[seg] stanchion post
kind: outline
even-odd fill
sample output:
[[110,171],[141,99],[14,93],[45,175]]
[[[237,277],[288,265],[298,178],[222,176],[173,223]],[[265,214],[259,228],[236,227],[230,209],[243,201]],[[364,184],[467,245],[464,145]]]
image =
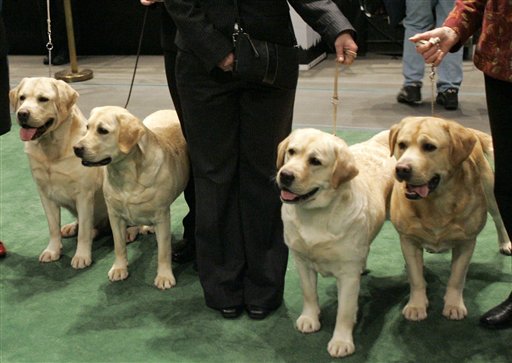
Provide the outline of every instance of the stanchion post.
[[55,78],[68,82],[74,82],[85,81],[93,78],[93,74],[92,70],[87,69],[79,70],[78,68],[75,42],[73,21],[71,4],[70,0],[64,0],[64,8],[68,45],[71,71],[66,70],[55,73]]

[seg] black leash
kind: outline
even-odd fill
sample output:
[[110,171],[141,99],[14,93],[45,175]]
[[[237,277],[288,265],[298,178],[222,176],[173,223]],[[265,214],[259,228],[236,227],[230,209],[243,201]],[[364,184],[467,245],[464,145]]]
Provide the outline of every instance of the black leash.
[[136,60],[134,68],[131,82],[127,99],[124,108],[127,108],[128,105],[130,100],[133,87],[137,69],[140,55],[143,38],[146,22],[149,7],[146,7],[144,15],[143,20],[141,31],[139,39],[138,47],[136,56]]

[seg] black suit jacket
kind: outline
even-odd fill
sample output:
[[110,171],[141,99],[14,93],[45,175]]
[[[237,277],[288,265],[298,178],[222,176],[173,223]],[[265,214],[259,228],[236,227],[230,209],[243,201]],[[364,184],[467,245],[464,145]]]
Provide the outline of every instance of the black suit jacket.
[[[355,33],[351,24],[341,12],[335,3],[329,0],[237,0],[243,29],[254,38],[286,45],[295,45],[295,37],[289,11],[289,3],[304,20],[324,38],[327,43],[333,45],[336,38],[343,31],[351,31]],[[207,70],[211,70],[233,50],[232,35],[236,17],[234,4],[234,0],[165,0],[166,7],[174,20],[178,28],[176,43],[180,49],[194,53],[202,60]]]

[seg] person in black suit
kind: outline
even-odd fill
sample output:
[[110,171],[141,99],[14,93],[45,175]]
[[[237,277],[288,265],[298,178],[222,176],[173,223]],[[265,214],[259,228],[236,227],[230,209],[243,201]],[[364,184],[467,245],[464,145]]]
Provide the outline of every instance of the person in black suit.
[[[284,281],[289,253],[283,239],[279,193],[273,181],[276,171],[277,145],[291,132],[295,87],[285,89],[241,80],[231,75],[234,58],[232,36],[235,19],[234,0],[164,0],[165,4],[178,29],[176,40],[178,51],[176,62],[176,81],[180,97],[196,190],[196,252],[199,277],[203,288],[206,305],[221,312],[223,318],[236,318],[246,309],[251,319],[262,319],[281,305],[283,299]],[[291,46],[296,44],[287,0],[237,0],[240,17],[244,28],[253,38]],[[345,55],[344,50],[356,53],[355,32],[350,23],[331,0],[288,0],[307,23],[320,33],[328,43],[335,46],[338,61],[349,63],[354,59]],[[286,65],[288,71],[298,75],[298,61]]]
[[[181,126],[186,138],[180,99],[176,85],[175,78],[175,66],[177,51],[174,41],[176,34],[176,25],[165,7],[160,1],[154,0],[140,0],[141,4],[145,6],[156,6],[161,13],[161,44],[164,55],[165,73],[169,90],[174,107],[178,115]],[[195,260],[195,201],[193,176],[191,175],[190,179],[184,191],[185,200],[189,208],[189,211],[182,221],[183,225],[183,244],[178,248],[172,248],[172,258],[173,262],[184,263]]]
[[[9,77],[8,62],[7,58],[8,50],[6,35],[3,19],[2,10],[2,0],[0,0],[0,135],[6,134],[11,128],[10,108],[9,101],[9,91],[10,87],[9,82]],[[3,243],[0,240],[0,257],[6,256],[6,249]]]

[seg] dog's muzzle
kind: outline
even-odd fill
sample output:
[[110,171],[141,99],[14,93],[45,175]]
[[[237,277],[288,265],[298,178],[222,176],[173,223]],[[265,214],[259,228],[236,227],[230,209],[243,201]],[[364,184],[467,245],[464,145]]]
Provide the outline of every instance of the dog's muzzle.
[[428,181],[428,183],[421,185],[413,185],[406,182],[406,188],[405,195],[407,199],[416,200],[420,199],[425,198],[432,193],[436,189],[440,182],[440,176],[436,174],[433,178]]
[[280,196],[282,202],[287,203],[295,203],[306,200],[310,198],[318,192],[319,188],[315,188],[307,193],[305,194],[297,194],[291,191],[291,187],[295,179],[295,175],[289,171],[283,170],[279,174],[278,178],[279,186],[281,191]]
[[437,174],[426,183],[425,184],[417,185],[409,183],[408,181],[411,180],[413,171],[411,166],[404,164],[396,164],[395,172],[396,178],[399,182],[405,182],[406,186],[405,196],[409,199],[414,200],[421,199],[426,197],[436,189],[439,184],[440,180],[440,176]]
[[52,126],[54,122],[54,118],[50,118],[44,125],[36,128],[29,125],[28,126],[28,122],[30,114],[28,112],[24,113],[18,112],[17,117],[18,121],[21,127],[20,132],[20,139],[23,141],[29,141],[37,139],[41,136]]
[[112,158],[110,157],[105,158],[99,161],[95,162],[84,159],[85,150],[84,147],[78,146],[74,146],[73,148],[75,155],[81,159],[82,166],[83,165],[87,167],[103,166],[109,164],[112,160]]

